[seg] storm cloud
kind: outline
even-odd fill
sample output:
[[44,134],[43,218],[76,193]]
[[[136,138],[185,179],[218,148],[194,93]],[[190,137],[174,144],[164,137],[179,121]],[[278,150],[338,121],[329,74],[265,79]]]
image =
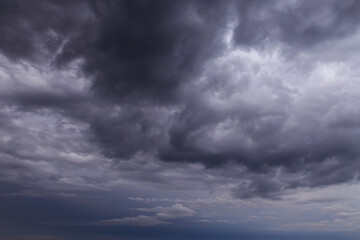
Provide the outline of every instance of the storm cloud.
[[[1,103],[0,122],[2,137],[0,145],[2,171],[2,180],[28,186],[26,179],[35,179],[43,189],[48,184],[75,185],[79,187],[107,188],[114,179],[103,179],[99,176],[92,180],[85,180],[88,174],[109,168],[135,182],[166,185],[166,171],[178,170],[177,179],[191,179],[183,170],[199,165],[197,184],[209,190],[217,184],[232,182],[230,191],[233,197],[244,199],[257,197],[278,200],[288,191],[304,187],[310,188],[356,181],[359,173],[359,103],[358,61],[360,4],[356,1],[209,1],[196,0],[176,1],[124,1],[0,1]],[[210,174],[216,179],[210,183],[200,174]],[[81,175],[77,177],[73,165],[82,166]],[[237,166],[238,172],[228,171],[229,166]],[[61,169],[69,169],[68,176],[63,176]],[[134,175],[128,176],[124,172],[129,171]],[[180,186],[191,189],[196,186]],[[147,221],[149,216],[140,216]],[[155,224],[164,223],[156,219]]]

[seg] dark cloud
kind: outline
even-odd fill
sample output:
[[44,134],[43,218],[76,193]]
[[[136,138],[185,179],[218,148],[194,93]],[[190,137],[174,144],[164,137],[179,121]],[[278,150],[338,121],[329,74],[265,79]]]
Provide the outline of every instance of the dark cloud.
[[43,54],[56,52],[66,38],[71,35],[75,34],[75,31],[84,26],[88,17],[86,11],[79,11],[86,8],[85,1],[33,1],[25,2],[16,0],[14,1],[5,1],[0,1],[0,31],[2,36],[0,39],[0,48],[2,52],[12,59],[30,58],[33,60],[38,59]]
[[57,56],[57,62],[62,63],[80,57],[85,58],[84,70],[94,78],[93,89],[104,96],[121,99],[131,98],[131,101],[142,100],[163,100],[170,101],[176,98],[176,90],[184,81],[188,81],[196,73],[203,62],[219,49],[217,33],[221,32],[224,23],[226,8],[226,2],[208,1],[158,1],[92,1],[91,7],[96,15],[95,27],[92,34],[85,31],[83,35],[72,38],[64,47],[62,53]]
[[[321,80],[334,77],[329,72],[342,64],[328,66],[330,61],[314,55],[325,54],[320,44],[354,36],[358,28],[360,5],[357,1],[204,1],[200,0],[172,1],[42,1],[38,2],[0,1],[0,50],[11,62],[1,59],[0,76],[4,78],[4,89],[1,93],[0,100],[6,110],[0,112],[0,124],[3,134],[15,137],[0,143],[0,150],[6,156],[2,163],[9,173],[13,169],[35,169],[34,165],[24,164],[24,159],[40,164],[67,159],[76,162],[78,158],[64,157],[59,152],[84,154],[88,151],[99,157],[112,160],[113,166],[124,160],[132,161],[140,156],[151,162],[160,160],[162,169],[173,163],[186,166],[190,163],[202,164],[207,172],[224,169],[233,163],[246,169],[234,178],[237,185],[233,190],[233,197],[248,199],[255,197],[279,199],[284,192],[300,187],[316,187],[357,180],[359,151],[357,145],[360,138],[357,119],[359,111],[351,104],[358,101],[355,82],[353,87],[344,82],[334,87],[330,81],[322,85]],[[56,128],[50,126],[47,130],[55,135],[47,141],[40,137],[45,135],[39,127],[41,121],[47,122],[54,118],[67,122]],[[59,179],[59,173],[53,173],[50,166],[45,166],[41,171],[47,179]],[[163,182],[150,174],[147,168],[139,179]],[[47,154],[32,150],[40,145],[51,150]],[[12,63],[30,62],[31,66],[19,65],[16,69]],[[68,123],[76,126],[65,132],[62,127]],[[300,53],[290,59],[282,57],[295,52]],[[32,178],[26,174],[19,174],[18,179]],[[34,74],[34,72],[52,72],[57,74]],[[29,84],[21,80],[31,76]],[[343,89],[337,94],[332,92],[339,88]],[[143,173],[139,170],[134,175],[138,176]]]
[[252,178],[250,182],[245,182],[241,184],[235,189],[234,188],[233,194],[236,198],[247,199],[257,197],[266,198],[275,200],[279,200],[281,195],[281,189],[283,186],[279,183],[273,180],[266,176],[266,177],[257,176]]

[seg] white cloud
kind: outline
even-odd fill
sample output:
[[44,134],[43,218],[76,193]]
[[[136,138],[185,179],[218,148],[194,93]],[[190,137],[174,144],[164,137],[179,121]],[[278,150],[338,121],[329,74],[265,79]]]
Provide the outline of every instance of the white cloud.
[[117,225],[122,225],[145,226],[152,226],[157,225],[168,224],[170,223],[162,220],[167,219],[174,219],[184,217],[192,216],[197,212],[180,204],[176,203],[170,207],[165,207],[143,208],[137,208],[137,210],[147,212],[153,212],[157,214],[151,216],[141,215],[134,217],[126,217],[118,219],[113,219],[103,220],[100,224]]
[[195,214],[196,212],[193,210],[182,205],[182,204],[177,203],[169,207],[165,207],[145,208],[137,208],[137,210],[147,212],[156,212],[156,214],[155,216],[160,219],[170,219],[184,217],[191,216]]

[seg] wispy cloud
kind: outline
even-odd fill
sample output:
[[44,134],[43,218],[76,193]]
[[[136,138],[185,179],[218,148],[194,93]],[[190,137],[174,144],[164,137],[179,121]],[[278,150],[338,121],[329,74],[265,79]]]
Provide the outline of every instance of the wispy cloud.
[[110,225],[120,225],[139,226],[152,226],[156,225],[169,224],[168,222],[162,221],[157,218],[153,216],[138,215],[140,216],[132,217],[126,217],[118,219],[113,219],[105,220],[101,221],[101,224]]
[[182,205],[182,204],[177,203],[169,207],[165,207],[143,208],[138,208],[135,210],[146,212],[152,212],[157,214],[150,216],[141,215],[134,217],[126,217],[118,219],[110,219],[101,221],[102,224],[113,225],[126,225],[145,226],[149,226],[165,224],[169,224],[170,223],[162,220],[173,219],[192,216],[197,213],[193,210]]

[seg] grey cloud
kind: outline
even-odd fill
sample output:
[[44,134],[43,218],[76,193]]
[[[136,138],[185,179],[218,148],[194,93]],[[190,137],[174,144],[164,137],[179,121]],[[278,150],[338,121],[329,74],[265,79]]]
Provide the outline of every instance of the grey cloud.
[[297,203],[302,204],[317,204],[332,203],[343,202],[348,200],[350,200],[345,198],[339,197],[321,197],[317,198],[312,198],[304,200],[298,201],[297,202]]
[[355,209],[343,204],[337,204],[330,206],[323,208],[323,213],[327,213],[330,214],[330,218],[315,222],[306,222],[292,223],[283,225],[282,229],[307,230],[317,230],[321,229],[326,230],[330,230],[332,231],[336,229],[340,229],[353,230],[357,231],[359,228],[359,212]]
[[137,208],[138,211],[153,212],[157,213],[156,214],[155,216],[160,219],[170,219],[184,217],[191,216],[195,214],[196,213],[195,211],[184,206],[181,204],[177,203],[169,207],[165,207],[145,208]]
[[72,1],[72,4],[68,1],[50,1],[28,2],[16,1],[1,1],[0,6],[1,11],[0,26],[0,31],[2,36],[0,40],[0,50],[9,57],[13,59],[29,58],[33,60],[39,60],[42,55],[56,52],[67,37],[73,34],[78,30],[85,25],[87,17],[86,11],[82,11],[86,6],[84,1]]
[[349,34],[353,34],[359,26],[358,21],[359,5],[357,1],[336,1],[328,0],[312,2],[304,1],[236,1],[238,12],[238,24],[235,31],[234,38],[236,43],[242,46],[247,46],[251,47],[255,44],[265,44],[269,42],[278,41],[288,44],[295,49],[299,48],[303,50],[318,44],[324,41],[341,38]]
[[250,182],[244,182],[237,187],[234,191],[233,193],[235,197],[239,198],[246,199],[257,197],[268,198],[268,199],[279,200],[281,195],[281,188],[285,186],[267,177],[260,177],[256,176],[251,179]]
[[170,223],[162,220],[167,219],[173,219],[192,216],[196,213],[195,211],[186,207],[181,204],[177,203],[169,207],[165,207],[143,208],[138,208],[135,210],[147,212],[152,212],[157,213],[153,216],[149,216],[141,215],[134,217],[126,217],[118,219],[113,219],[105,220],[101,221],[101,224],[116,225],[123,225],[146,226],[151,226],[164,224],[168,224]]
[[102,224],[109,225],[121,225],[140,226],[153,226],[157,225],[168,224],[168,222],[162,221],[152,216],[138,215],[140,216],[132,217],[126,217],[118,219],[114,219],[104,220],[100,223]]
[[220,30],[225,18],[226,3],[214,1],[157,1],[91,1],[91,5],[96,17],[93,33],[84,32],[84,36],[77,36],[68,41],[60,54],[56,57],[59,65],[79,57],[85,59],[84,71],[93,77],[93,90],[103,96],[124,100],[129,98],[133,101],[154,100],[162,100],[168,103],[177,98],[176,90],[196,73],[203,62],[219,49],[219,40],[216,35]]
[[[326,60],[312,57],[312,52],[307,50],[324,42],[334,41],[354,35],[357,29],[359,5],[356,1],[319,1],[315,2],[301,1],[184,1],[45,1],[33,5],[17,1],[1,1],[0,34],[0,50],[11,61],[2,61],[1,75],[6,90],[1,92],[0,101],[6,109],[0,113],[1,133],[12,137],[0,143],[4,176],[25,179],[31,178],[26,172],[19,174],[20,169],[43,173],[48,179],[67,180],[59,177],[61,167],[54,163],[58,161],[81,165],[89,162],[89,171],[94,172],[102,163],[123,173],[127,177],[131,174],[140,182],[166,183],[161,173],[174,167],[186,177],[177,177],[188,184],[190,178],[179,168],[188,169],[189,164],[202,164],[206,168],[201,170],[217,177],[215,181],[234,181],[233,197],[247,199],[256,197],[279,199],[287,191],[301,187],[316,187],[357,180],[359,151],[357,145],[359,139],[357,117],[359,112],[354,103],[358,102],[357,82],[352,79],[359,73],[352,69],[342,68],[336,72],[341,64],[330,65]],[[223,171],[232,164],[241,166],[243,170],[224,180],[229,172]],[[28,83],[20,81],[31,77],[30,71],[52,72],[57,74],[34,75]],[[13,60],[24,61],[31,66],[12,67]],[[49,134],[32,130],[48,126]],[[72,184],[86,185],[85,181],[72,179]],[[317,55],[325,54],[326,49],[318,49]],[[36,80],[42,79],[46,84],[38,84]],[[346,64],[343,56],[339,56],[341,63]],[[52,122],[60,121],[57,129]],[[230,43],[226,41],[226,34],[230,35]],[[44,68],[30,67],[44,64]],[[33,61],[40,58],[49,62]],[[72,74],[62,75],[67,69]],[[196,181],[205,181],[199,176]],[[347,80],[341,80],[346,73]]]

